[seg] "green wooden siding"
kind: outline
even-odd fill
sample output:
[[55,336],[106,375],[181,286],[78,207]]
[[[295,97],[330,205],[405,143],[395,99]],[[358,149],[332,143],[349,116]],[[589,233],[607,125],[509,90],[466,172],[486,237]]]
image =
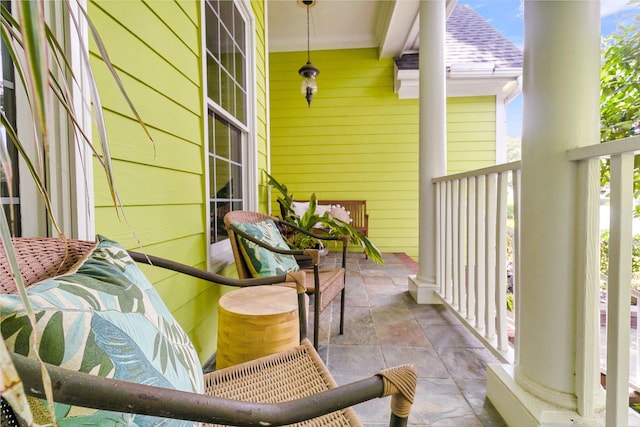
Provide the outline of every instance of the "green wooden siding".
[[[418,149],[419,130],[417,99],[399,99],[393,91],[393,59],[378,59],[376,49],[313,51],[310,59],[319,70],[318,90],[309,109],[300,90],[300,78],[296,72],[306,61],[306,52],[270,53],[271,172],[278,180],[287,185],[296,198],[308,198],[314,191],[319,199],[366,199],[370,216],[369,236],[383,252],[404,252],[417,259],[418,253]],[[495,164],[495,97],[477,97],[472,98],[452,98],[448,100],[448,167],[450,172]],[[273,203],[272,212],[279,212]]]
[[463,97],[449,98],[447,104],[447,150],[448,170],[449,174],[478,169],[495,164],[496,158],[496,101],[494,96],[486,96],[482,97]]
[[[96,231],[131,248],[137,248],[139,241],[148,253],[166,257],[200,268],[206,268],[206,238],[203,115],[201,69],[200,5],[197,1],[134,2],[127,0],[89,3],[89,13],[102,36],[111,59],[136,107],[154,137],[154,145],[150,142],[134,119],[105,67],[97,56],[95,44],[91,44],[91,56],[105,111],[118,191],[125,210],[125,216],[118,217],[112,205],[103,175],[96,166],[95,182]],[[202,359],[215,349],[215,322],[210,318],[221,291],[219,286],[207,286],[203,281],[187,279],[171,272],[142,266],[177,319],[193,339]]]

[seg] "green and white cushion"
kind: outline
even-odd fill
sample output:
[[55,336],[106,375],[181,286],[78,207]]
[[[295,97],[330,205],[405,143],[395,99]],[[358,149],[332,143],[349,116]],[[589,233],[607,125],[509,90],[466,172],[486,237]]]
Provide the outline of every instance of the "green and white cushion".
[[[253,277],[267,277],[284,274],[289,272],[298,271],[299,267],[293,255],[279,254],[258,245],[242,237],[239,237],[240,249]],[[238,228],[248,234],[273,247],[286,250],[290,249],[286,242],[278,230],[276,224],[270,219],[255,223],[234,223]]]
[[[187,334],[175,320],[156,291],[124,249],[119,244],[99,236],[99,242],[96,248],[74,273],[43,281],[30,288],[28,292],[37,320],[38,339],[37,350],[41,358],[46,362],[74,370],[110,378],[192,392],[202,393],[204,388],[202,371],[197,354]],[[93,425],[170,426],[189,426],[195,423],[133,414],[127,414],[56,404],[55,410],[59,426]],[[19,296],[2,294],[0,298],[0,330],[10,351],[34,357],[29,341],[32,330]]]

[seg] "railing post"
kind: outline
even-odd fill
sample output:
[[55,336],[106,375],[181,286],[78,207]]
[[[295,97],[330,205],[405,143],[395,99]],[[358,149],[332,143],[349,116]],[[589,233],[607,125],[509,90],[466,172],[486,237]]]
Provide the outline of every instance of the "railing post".
[[447,190],[446,182],[441,182],[439,190],[440,192],[440,204],[439,209],[441,221],[439,233],[440,235],[440,244],[439,248],[440,256],[440,267],[441,275],[439,284],[441,289],[441,293],[445,296],[446,292],[447,275],[446,270],[446,252],[447,244],[446,240],[447,236],[447,220],[446,216],[447,212]]
[[503,352],[507,351],[508,343],[506,316],[506,301],[507,287],[506,283],[507,279],[506,270],[507,263],[506,258],[506,241],[507,235],[506,231],[507,209],[507,172],[502,172],[498,174],[496,229],[496,264],[495,271],[496,281],[495,292],[497,336],[497,345],[499,350]]
[[450,302],[452,301],[452,257],[453,253],[452,248],[452,230],[453,226],[452,221],[452,185],[451,181],[446,181],[446,223],[445,246],[446,247],[445,254],[445,271],[444,275],[445,293],[445,299]]
[[513,171],[512,179],[513,183],[514,213],[513,250],[513,278],[514,320],[514,364],[517,364],[519,359],[519,335],[518,331],[520,323],[519,320],[519,307],[520,301],[518,296],[520,279],[520,213],[521,209],[520,205],[521,199],[521,169],[519,168]]
[[443,293],[443,280],[444,266],[442,265],[443,261],[443,243],[444,238],[443,233],[443,195],[442,189],[443,183],[439,182],[433,184],[435,192],[436,203],[435,208],[435,226],[436,248],[436,284],[440,287],[439,292]]
[[485,251],[486,239],[486,226],[485,219],[486,213],[485,209],[486,201],[486,180],[484,175],[477,177],[476,208],[476,250],[475,293],[476,297],[475,306],[475,312],[476,328],[480,331],[484,331],[485,327],[485,298],[486,278],[485,274],[486,270],[486,255]]
[[459,190],[460,180],[455,180],[451,182],[452,188],[451,198],[452,210],[451,244],[452,262],[452,297],[451,304],[459,309],[460,300],[459,296],[460,284],[459,266],[460,262],[459,253],[459,238],[460,226],[459,215],[460,211],[459,196]]
[[[600,323],[599,304],[599,238],[600,160],[596,158],[579,162],[578,167],[577,212],[576,225],[577,229],[576,238],[576,294],[577,306],[582,308],[576,312],[577,335],[585,337],[576,344],[576,393],[578,412],[585,416],[593,416],[597,407],[602,408],[604,396],[600,386],[599,353],[592,350],[600,347],[599,336]],[[598,404],[598,390],[600,403]]]
[[475,276],[477,262],[475,249],[476,239],[476,177],[470,177],[468,181],[467,230],[467,296],[466,307],[467,319],[471,324],[474,320],[475,310]]
[[610,200],[611,206],[609,252],[607,342],[607,370],[606,425],[628,425],[628,400],[629,354],[628,350],[620,351],[629,348],[630,289],[631,275],[631,257],[633,194],[633,176],[634,156],[631,152],[610,157]]
[[467,178],[461,178],[459,181],[459,200],[458,204],[459,210],[458,226],[459,230],[458,239],[458,252],[456,256],[458,259],[458,271],[459,285],[458,296],[459,300],[458,309],[461,315],[466,315],[466,288],[468,285],[468,274],[467,276],[465,266],[469,263],[465,260],[466,254],[466,243],[467,207],[466,201],[467,189]]
[[496,302],[495,288],[496,278],[496,243],[497,199],[497,173],[488,174],[487,181],[486,206],[486,243],[485,247],[486,257],[486,265],[485,269],[486,279],[485,301],[486,309],[485,314],[486,318],[485,323],[486,331],[484,336],[488,339],[493,339],[495,335],[496,323],[495,325]]

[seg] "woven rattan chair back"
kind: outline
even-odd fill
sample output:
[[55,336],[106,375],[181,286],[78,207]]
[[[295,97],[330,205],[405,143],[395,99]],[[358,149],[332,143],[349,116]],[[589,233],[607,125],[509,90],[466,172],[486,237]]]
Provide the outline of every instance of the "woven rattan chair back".
[[[20,238],[12,241],[19,268],[24,284],[28,287],[42,280],[59,276],[71,272],[96,246],[97,242],[55,238]],[[16,293],[16,283],[14,279],[14,274],[11,270],[3,243],[0,253],[0,288],[3,293]]]
[[229,234],[230,241],[238,274],[241,279],[246,278],[251,278],[252,276],[248,266],[240,250],[237,237],[229,225],[233,223],[256,223],[271,219],[277,223],[279,218],[261,213],[249,211],[230,211],[224,217],[224,222]]

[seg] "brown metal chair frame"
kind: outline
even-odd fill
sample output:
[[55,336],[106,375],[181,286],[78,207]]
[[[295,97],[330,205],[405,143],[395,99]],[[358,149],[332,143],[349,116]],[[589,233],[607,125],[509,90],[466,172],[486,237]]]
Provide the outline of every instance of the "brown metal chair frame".
[[[204,395],[105,378],[45,364],[53,383],[53,397],[56,402],[99,409],[216,424],[249,426],[282,425],[313,420],[314,425],[336,425],[337,419],[332,416],[340,411],[341,421],[361,425],[350,406],[379,397],[392,396],[390,426],[406,426],[416,387],[417,375],[414,366],[404,365],[387,369],[369,378],[338,387],[315,350],[306,338],[306,303],[304,282],[306,275],[299,272],[260,279],[233,279],[161,258],[136,252],[129,252],[135,261],[172,270],[217,284],[242,287],[295,281],[297,291],[301,328],[301,345],[295,348],[211,373],[205,374],[206,391]],[[24,271],[23,280],[28,287],[46,278],[63,274],[91,249],[93,242],[55,239],[15,239],[14,244],[19,270]],[[270,367],[278,372],[298,368],[290,363],[299,356],[313,366],[314,381],[321,384],[323,391],[308,391],[282,401],[258,400],[238,397],[231,393],[225,394],[224,383],[233,380],[247,381],[246,389],[263,388],[262,392],[268,395],[272,392],[274,381],[272,377],[266,378],[260,373]],[[45,398],[40,363],[18,354],[11,354],[14,364],[28,394],[40,398]],[[3,244],[0,253],[0,287],[5,293],[16,289],[9,261]]]
[[[256,212],[246,211],[232,211],[225,215],[224,220],[230,239],[237,270],[240,278],[252,278],[248,265],[241,252],[238,241],[238,235],[264,248],[276,253],[309,257],[312,263],[312,270],[302,269],[313,276],[313,286],[308,279],[307,293],[314,296],[314,334],[313,338],[314,346],[317,350],[319,341],[319,315],[327,307],[329,302],[336,296],[338,289],[341,295],[339,333],[344,334],[345,289],[346,277],[346,259],[349,240],[347,236],[331,236],[312,233],[277,217]],[[286,227],[311,236],[320,240],[342,242],[342,257],[341,268],[334,270],[328,269],[320,270],[319,265],[319,250],[310,248],[302,250],[287,250],[271,246],[239,229],[234,223],[257,223],[271,218],[279,227]],[[327,293],[335,293],[328,298],[324,298]]]

